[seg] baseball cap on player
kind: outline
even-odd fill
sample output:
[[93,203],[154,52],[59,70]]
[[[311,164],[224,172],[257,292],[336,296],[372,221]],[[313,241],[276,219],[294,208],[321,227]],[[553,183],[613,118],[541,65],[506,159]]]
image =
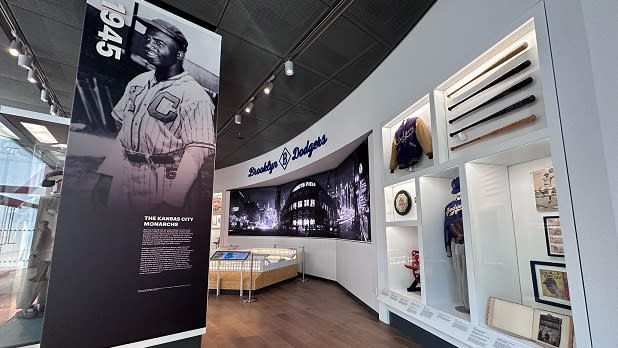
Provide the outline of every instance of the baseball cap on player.
[[141,17],[137,17],[138,21],[139,21],[148,27],[153,27],[157,29],[166,34],[175,40],[180,46],[182,51],[186,51],[188,45],[188,41],[182,32],[175,26],[162,19],[152,19],[152,20]]
[[460,181],[459,177],[457,177],[453,179],[451,183],[452,190],[451,192],[452,194],[456,194],[460,192]]

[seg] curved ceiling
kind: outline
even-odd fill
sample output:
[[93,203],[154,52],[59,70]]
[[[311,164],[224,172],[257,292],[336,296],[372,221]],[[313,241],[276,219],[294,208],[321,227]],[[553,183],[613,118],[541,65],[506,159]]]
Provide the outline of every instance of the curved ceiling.
[[[285,61],[292,51],[342,0],[220,0],[198,1],[165,0],[152,2],[219,33],[223,37],[220,92],[217,122],[218,132],[216,168],[222,168],[250,159],[278,147],[309,127],[326,114],[354,90],[384,59],[423,16],[436,0],[354,0],[340,16],[295,58],[295,74],[291,77],[280,74],[276,77],[271,95],[258,97],[251,115],[244,115],[242,126],[229,121],[263,82],[267,80],[274,69]],[[0,0],[7,3],[66,111],[70,113],[79,51],[85,0]],[[42,112],[37,90],[31,93],[10,93],[2,95],[14,95],[13,105]],[[13,86],[4,84],[7,73],[0,73],[0,86]],[[11,102],[0,100],[4,104]]]

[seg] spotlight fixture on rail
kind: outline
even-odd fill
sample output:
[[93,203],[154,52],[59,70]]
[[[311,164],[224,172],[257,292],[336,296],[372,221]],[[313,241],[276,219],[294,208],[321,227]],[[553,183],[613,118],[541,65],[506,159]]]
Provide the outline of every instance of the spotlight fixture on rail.
[[30,70],[31,68],[32,70],[32,56],[26,53],[22,54],[19,54],[18,56],[18,60],[17,65],[22,68]]
[[13,39],[9,47],[8,51],[12,56],[16,57],[24,53],[23,49],[23,45],[21,41],[17,39]]
[[41,90],[40,97],[41,101],[45,102],[49,102],[49,95],[48,91],[44,88],[42,89]]
[[254,98],[251,98],[251,99],[247,105],[246,106],[244,110],[245,112],[249,114],[253,110],[254,104],[253,102]]
[[54,116],[58,115],[57,114],[57,106],[55,104],[51,104],[50,109],[50,114]]
[[32,69],[28,71],[28,75],[27,79],[30,83],[35,84],[39,82],[38,75],[36,69]]
[[294,75],[294,65],[293,61],[289,60],[288,60],[284,63],[285,73],[287,76],[291,76]]
[[240,114],[235,114],[234,119],[236,124],[240,125],[242,122],[242,115]]
[[264,88],[263,90],[264,94],[269,95],[270,95],[271,91],[272,91],[273,87],[274,86],[272,82],[269,82]]

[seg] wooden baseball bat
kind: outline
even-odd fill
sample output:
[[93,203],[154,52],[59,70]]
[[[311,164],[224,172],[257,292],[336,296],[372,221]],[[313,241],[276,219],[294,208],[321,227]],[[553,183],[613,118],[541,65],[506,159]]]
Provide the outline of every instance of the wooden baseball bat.
[[458,102],[448,108],[449,111],[451,111],[463,103],[472,98],[480,93],[505,80],[511,77],[524,70],[531,65],[531,60],[527,60],[505,73],[488,84],[484,87]]
[[490,137],[497,136],[535,121],[536,117],[535,115],[529,115],[529,116],[514,122],[495,130],[463,143],[455,146],[450,147],[450,150],[453,151],[463,147],[485,139]]
[[509,52],[490,66],[475,76],[470,80],[452,92],[448,93],[447,96],[449,98],[454,94],[469,84],[493,69],[509,60],[515,56],[519,53],[523,51],[528,47],[528,43],[524,42]]
[[462,132],[481,124],[513,111],[532,103],[537,99],[534,95],[531,95],[517,102],[482,119],[475,122],[456,131],[450,133],[449,136],[452,137]]
[[529,77],[515,84],[486,101],[475,107],[452,119],[448,121],[450,125],[451,124],[459,120],[484,107],[497,101],[522,89],[533,82],[533,77]]

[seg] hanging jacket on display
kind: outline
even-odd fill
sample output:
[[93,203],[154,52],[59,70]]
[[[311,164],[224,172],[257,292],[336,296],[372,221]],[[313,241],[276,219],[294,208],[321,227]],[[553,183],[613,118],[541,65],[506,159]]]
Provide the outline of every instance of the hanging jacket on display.
[[415,117],[405,119],[395,133],[392,143],[391,157],[389,167],[392,174],[396,168],[404,169],[414,165],[419,161],[424,153],[430,159],[433,157],[431,132],[422,119]]

